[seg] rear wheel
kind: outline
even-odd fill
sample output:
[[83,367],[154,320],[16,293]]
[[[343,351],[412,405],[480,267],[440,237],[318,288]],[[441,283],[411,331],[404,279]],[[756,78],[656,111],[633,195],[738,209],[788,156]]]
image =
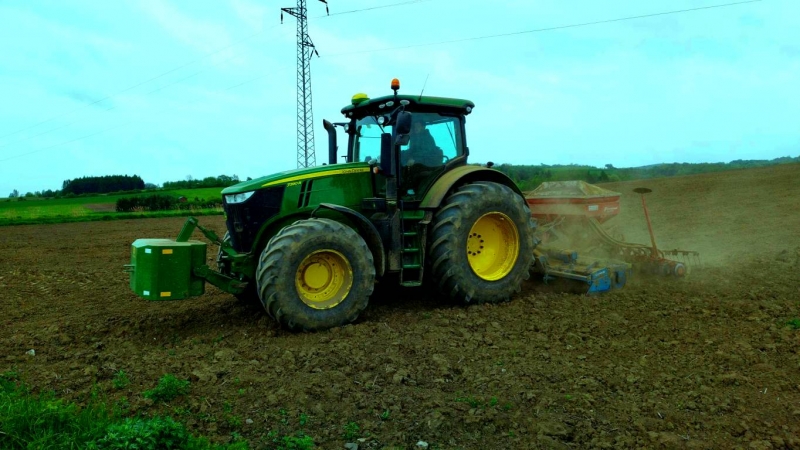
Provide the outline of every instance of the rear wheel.
[[268,314],[284,326],[292,330],[315,331],[344,325],[353,322],[364,309],[374,288],[375,272],[373,257],[364,240],[352,229],[338,222],[327,219],[311,219],[296,222],[286,227],[271,239],[261,256],[256,275],[259,297]]
[[533,260],[535,223],[524,200],[507,186],[491,182],[477,182],[460,187],[448,196],[433,219],[429,259],[432,277],[440,292],[452,299],[466,303],[501,302],[509,299],[513,293],[518,292],[523,281],[529,277],[529,268]]

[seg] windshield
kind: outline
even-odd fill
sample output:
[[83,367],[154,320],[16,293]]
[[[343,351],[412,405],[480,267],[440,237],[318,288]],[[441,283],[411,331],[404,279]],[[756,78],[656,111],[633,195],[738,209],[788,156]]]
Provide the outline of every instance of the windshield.
[[373,116],[369,116],[359,120],[356,123],[356,135],[354,153],[354,161],[361,161],[368,162],[372,159],[378,159],[381,152],[381,133],[392,133],[392,126],[385,126],[381,127]]
[[[426,158],[418,157],[415,162],[430,166],[442,165],[449,160],[462,155],[464,147],[459,117],[446,116],[435,113],[412,113],[412,129],[409,143],[401,147],[401,155],[408,153],[412,155],[423,149],[434,149],[433,155]],[[354,161],[369,161],[380,157],[381,133],[392,133],[392,126],[380,126],[375,117],[369,116],[356,121],[354,145]]]

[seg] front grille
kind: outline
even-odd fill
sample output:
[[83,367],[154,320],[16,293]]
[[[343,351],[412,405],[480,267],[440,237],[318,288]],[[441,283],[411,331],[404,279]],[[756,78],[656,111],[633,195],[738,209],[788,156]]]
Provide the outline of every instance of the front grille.
[[278,186],[255,191],[251,197],[242,203],[234,204],[228,204],[223,195],[223,204],[226,215],[226,223],[231,239],[231,244],[236,251],[242,253],[250,252],[261,226],[265,221],[274,216],[280,211],[285,186]]

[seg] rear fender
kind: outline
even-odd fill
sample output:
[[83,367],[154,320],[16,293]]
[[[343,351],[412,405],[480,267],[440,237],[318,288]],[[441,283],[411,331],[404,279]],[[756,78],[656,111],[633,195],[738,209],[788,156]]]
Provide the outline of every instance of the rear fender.
[[510,188],[524,199],[524,195],[517,185],[506,175],[496,170],[478,166],[462,166],[451,170],[441,176],[428,191],[425,195],[420,204],[420,208],[425,209],[437,209],[448,194],[458,187],[462,185],[480,181],[489,181],[508,186]]

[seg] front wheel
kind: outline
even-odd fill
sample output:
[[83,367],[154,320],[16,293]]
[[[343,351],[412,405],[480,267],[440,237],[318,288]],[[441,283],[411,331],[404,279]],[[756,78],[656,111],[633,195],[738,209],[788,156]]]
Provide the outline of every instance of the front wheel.
[[467,303],[499,302],[507,300],[520,289],[522,282],[529,277],[529,268],[533,260],[535,223],[524,200],[507,186],[491,182],[477,182],[460,187],[448,196],[434,217],[432,224],[429,256],[431,276],[441,293],[455,300]]
[[262,253],[256,275],[258,293],[266,312],[284,326],[292,330],[317,331],[344,325],[353,322],[364,309],[374,288],[375,269],[372,255],[364,240],[351,228],[333,220],[313,218],[296,222],[284,228],[272,238]]

